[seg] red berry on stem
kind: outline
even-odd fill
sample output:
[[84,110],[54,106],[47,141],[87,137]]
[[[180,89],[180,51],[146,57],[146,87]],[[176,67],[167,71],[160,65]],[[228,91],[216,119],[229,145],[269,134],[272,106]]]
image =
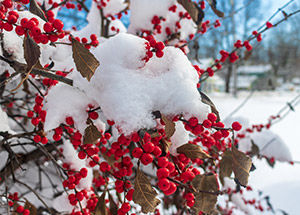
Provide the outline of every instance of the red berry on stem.
[[232,124],[232,128],[234,131],[238,131],[241,130],[242,126],[239,122],[233,122]]

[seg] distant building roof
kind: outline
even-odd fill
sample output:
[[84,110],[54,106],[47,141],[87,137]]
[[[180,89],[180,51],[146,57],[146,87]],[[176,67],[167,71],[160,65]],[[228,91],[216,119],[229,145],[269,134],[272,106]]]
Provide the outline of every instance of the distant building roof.
[[272,69],[271,65],[267,64],[269,65],[250,65],[242,66],[238,67],[237,72],[238,70],[238,74],[244,74],[249,75],[262,74],[267,72],[271,70]]

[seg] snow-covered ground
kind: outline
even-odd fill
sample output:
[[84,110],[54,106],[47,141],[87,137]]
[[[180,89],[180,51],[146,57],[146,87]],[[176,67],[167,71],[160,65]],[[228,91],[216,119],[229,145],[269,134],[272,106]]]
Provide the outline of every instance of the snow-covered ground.
[[[265,160],[254,160],[253,161],[257,169],[250,174],[249,184],[253,187],[264,192],[264,194],[270,195],[273,206],[284,210],[290,215],[298,215],[300,210],[299,198],[300,188],[300,163],[292,165],[288,163],[276,162],[275,168],[272,168],[267,164]],[[266,123],[270,115],[275,115],[286,103],[294,98],[298,94],[295,92],[255,92],[249,101],[233,116],[247,116],[251,124]],[[295,107],[295,112],[290,112],[290,114],[280,122],[271,127],[271,131],[272,131],[281,137],[290,150],[294,161],[300,161],[300,104]],[[228,114],[244,101],[244,99],[248,96],[249,92],[241,92],[237,98],[223,94],[213,94],[209,95],[212,100],[220,112],[222,120],[224,119]]]

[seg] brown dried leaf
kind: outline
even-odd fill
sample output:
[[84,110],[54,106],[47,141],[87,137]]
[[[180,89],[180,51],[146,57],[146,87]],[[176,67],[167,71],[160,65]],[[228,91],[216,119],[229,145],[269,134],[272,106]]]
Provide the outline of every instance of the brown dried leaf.
[[25,206],[24,204],[24,209],[28,209],[30,211],[30,215],[37,215],[37,208],[31,203],[26,199]]
[[94,74],[96,69],[97,69],[100,64],[98,60],[95,57],[88,49],[84,47],[85,46],[76,40],[77,39],[72,38],[72,44],[73,58],[77,69],[81,74],[84,77],[89,81]]
[[134,184],[134,186],[133,201],[141,206],[143,214],[144,213],[154,212],[158,204],[160,204],[160,200],[155,197],[158,195],[151,185],[148,178],[144,175],[145,174],[138,169],[137,168],[137,172]]
[[6,84],[2,84],[5,82],[6,82],[7,77],[6,79],[6,74],[4,71],[0,76],[0,98],[2,98],[5,88]]
[[207,95],[200,91],[201,99],[201,101],[205,104],[209,105],[211,108],[212,113],[216,114],[217,118],[217,121],[220,121],[220,118],[219,113],[214,104],[211,100]]
[[107,206],[106,208],[105,200],[105,196],[106,192],[103,192],[101,196],[99,197],[95,210],[94,215],[108,215]]
[[40,50],[40,48],[32,38],[28,35],[26,36],[25,36],[23,41],[24,55],[25,60],[27,64],[27,72],[30,72],[33,67],[39,62],[39,58],[41,53]]
[[251,150],[249,155],[250,157],[257,156],[261,153],[260,152],[259,147],[255,144],[253,140],[251,138],[251,145],[252,143]]
[[203,150],[199,145],[198,145],[187,143],[177,148],[177,153],[181,153],[186,155],[188,158],[195,159],[199,158],[202,159],[206,158],[210,158],[211,156],[204,151]]
[[167,153],[169,152],[169,147],[170,147],[172,143],[169,141],[163,138],[161,141],[162,141],[162,147],[166,154]]
[[217,202],[217,195],[215,194],[210,194],[219,191],[219,187],[217,179],[215,175],[211,174],[209,175],[198,175],[194,178],[192,182],[192,186],[196,189],[196,192],[194,192],[195,198],[195,203],[192,209],[197,212],[195,213],[197,214],[201,211],[205,213],[209,214],[214,211],[216,202]]
[[85,130],[84,132],[83,143],[86,144],[93,144],[102,136],[101,131],[100,133],[96,126],[91,123]]
[[204,17],[204,13],[202,9],[194,2],[190,0],[178,0],[178,3],[181,4],[190,15],[192,19],[197,25],[198,26],[200,25]]
[[109,208],[111,215],[117,215],[118,213],[118,207],[113,198],[109,193],[109,197],[110,207]]
[[246,186],[248,182],[249,173],[251,168],[252,164],[251,158],[242,152],[237,149],[236,147],[232,147],[232,151],[233,171],[235,175],[235,178],[238,179],[238,180],[242,186]]
[[29,9],[30,12],[36,15],[42,19],[46,22],[48,21],[43,11],[40,6],[39,6],[35,0],[30,0],[30,4]]
[[175,131],[175,124],[172,120],[168,119],[165,115],[161,114],[161,118],[165,124],[165,126],[166,138],[168,139],[173,136],[173,135]]
[[222,184],[224,184],[224,178],[226,177],[230,177],[232,173],[233,169],[232,171],[232,152],[228,150],[223,153],[222,158],[220,162],[220,166],[219,177]]
[[219,17],[224,17],[224,13],[220,11],[216,8],[217,2],[216,0],[207,0],[214,13]]
[[112,166],[115,162],[117,162],[122,158],[120,158],[117,160],[115,160],[115,157],[113,153],[111,156],[106,155],[108,154],[102,153],[101,153],[103,158],[107,161],[108,164]]

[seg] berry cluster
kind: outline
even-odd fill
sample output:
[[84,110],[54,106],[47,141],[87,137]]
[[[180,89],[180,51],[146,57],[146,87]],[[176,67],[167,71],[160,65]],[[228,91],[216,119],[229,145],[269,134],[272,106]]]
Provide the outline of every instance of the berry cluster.
[[164,43],[160,41],[161,42],[157,42],[154,38],[154,37],[150,35],[144,38],[148,41],[146,44],[146,51],[147,49],[146,55],[142,60],[146,61],[147,63],[153,56],[153,52],[155,52],[157,58],[162,58],[164,54],[163,50],[165,47]]
[[14,209],[14,213],[20,215],[30,215],[30,211],[29,209],[25,209],[24,206],[18,204],[20,203],[17,202],[21,201],[19,199],[18,193],[16,192],[12,194],[9,194],[8,197],[8,203],[9,207],[13,208]]
[[[92,41],[88,42],[88,39],[85,37],[84,37],[80,39],[79,37],[75,37],[75,39],[79,42],[80,42],[88,49],[90,49],[93,45],[93,47],[97,47],[99,44],[99,42],[97,36],[95,34],[91,34],[90,36],[90,40]],[[72,37],[70,35],[69,37],[69,41],[72,41]]]

